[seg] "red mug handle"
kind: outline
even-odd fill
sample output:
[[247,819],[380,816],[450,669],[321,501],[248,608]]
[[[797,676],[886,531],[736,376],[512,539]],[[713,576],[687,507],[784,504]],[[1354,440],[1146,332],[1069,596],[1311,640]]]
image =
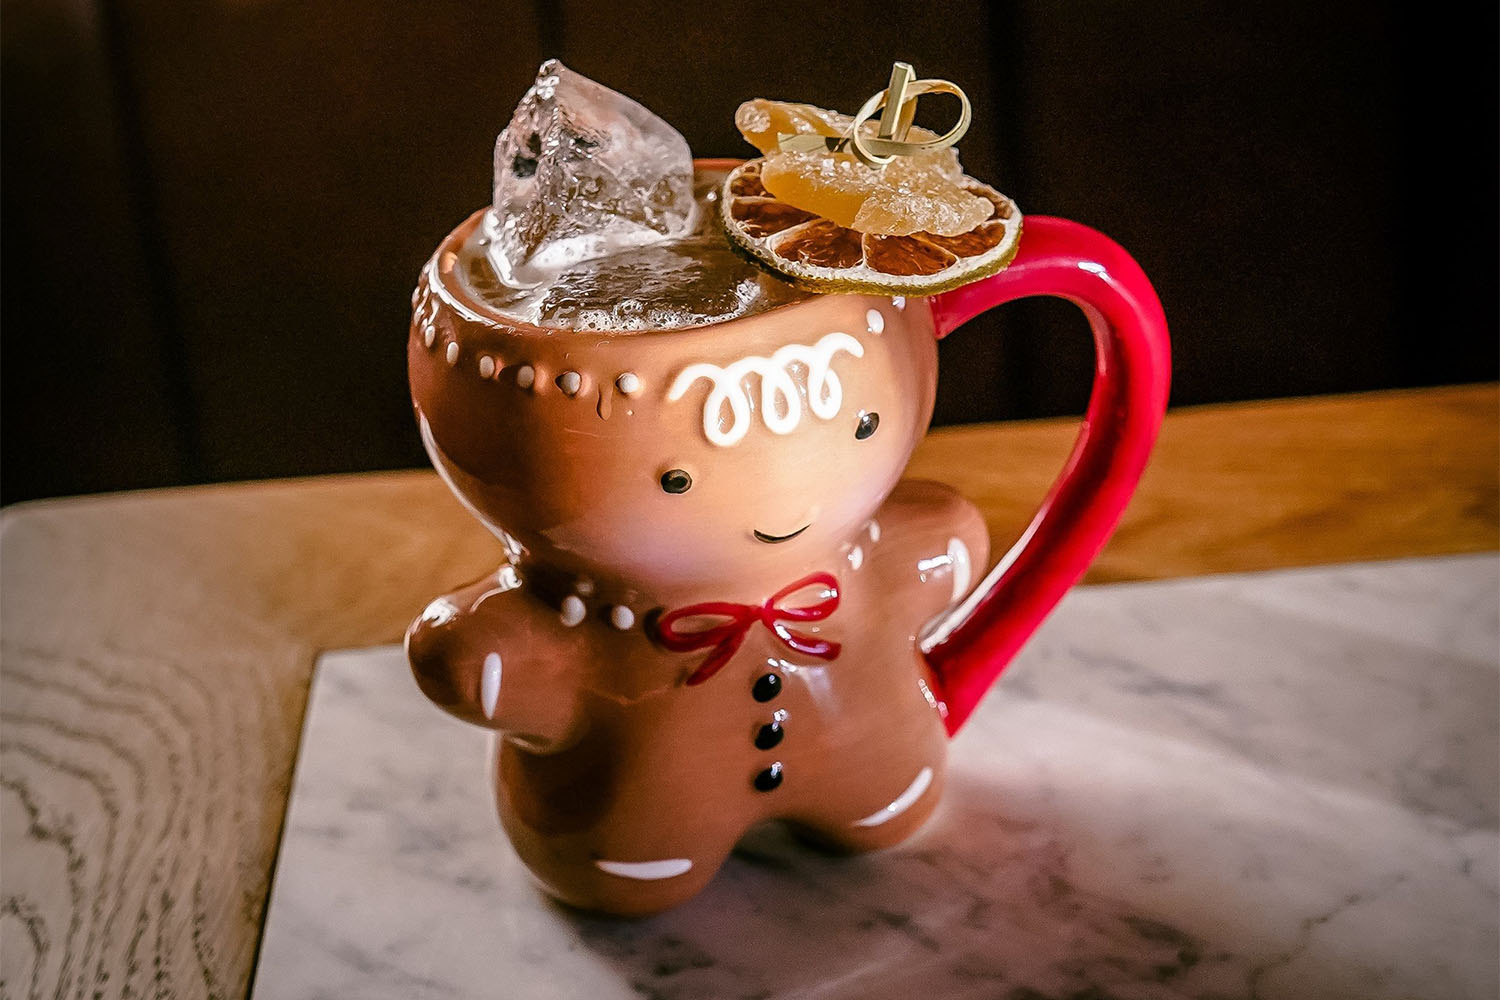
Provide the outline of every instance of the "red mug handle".
[[966,599],[925,634],[921,645],[935,679],[948,733],[955,734],[1010,661],[1068,589],[1076,583],[1112,534],[1144,469],[1166,409],[1170,378],[1170,346],[1165,318],[1158,297],[1138,264],[1117,244],[1096,230],[1060,218],[1027,216],[1016,259],[1005,269],[990,277],[929,298],[939,339],[981,312],[1019,298],[1038,295],[1060,296],[1080,306],[1090,321],[1096,346],[1095,377],[1089,406],[1067,464],[1022,536]]

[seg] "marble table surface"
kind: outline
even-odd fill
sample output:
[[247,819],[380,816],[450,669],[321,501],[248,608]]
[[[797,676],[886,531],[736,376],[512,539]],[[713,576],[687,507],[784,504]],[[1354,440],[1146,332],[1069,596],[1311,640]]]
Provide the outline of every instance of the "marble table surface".
[[1500,558],[1490,554],[1078,589],[1067,597],[952,744],[950,788],[935,817],[907,844],[873,855],[833,859],[768,828],[750,836],[703,895],[666,914],[634,921],[583,915],[548,902],[533,888],[498,827],[485,779],[487,734],[446,717],[419,695],[396,646],[326,654],[315,677],[253,990],[255,998],[888,998],[1425,997],[1450,999],[1496,997],[1500,879]]

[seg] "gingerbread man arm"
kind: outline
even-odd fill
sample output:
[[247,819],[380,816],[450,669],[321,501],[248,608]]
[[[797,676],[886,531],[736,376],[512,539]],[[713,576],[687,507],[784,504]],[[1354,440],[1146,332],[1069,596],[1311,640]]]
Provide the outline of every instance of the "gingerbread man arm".
[[984,575],[989,559],[989,535],[979,509],[953,489],[937,482],[910,479],[901,481],[877,513],[874,523],[882,534],[882,542],[873,546],[872,560],[902,602],[922,624],[957,604]]
[[543,753],[560,751],[576,741],[583,726],[579,711],[581,660],[548,643],[548,615],[524,588],[513,568],[508,566],[461,589],[433,600],[406,632],[406,650],[417,684],[432,702],[463,721],[499,731],[509,739],[530,750]]

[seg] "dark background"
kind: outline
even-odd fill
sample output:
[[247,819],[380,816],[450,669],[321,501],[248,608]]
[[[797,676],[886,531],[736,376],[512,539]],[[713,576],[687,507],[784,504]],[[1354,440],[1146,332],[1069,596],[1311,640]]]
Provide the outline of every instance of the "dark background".
[[[0,500],[169,484],[424,465],[403,382],[408,297],[420,266],[446,231],[488,199],[491,143],[546,55],[638,99],[681,129],[699,155],[746,155],[731,114],[749,96],[779,96],[852,111],[884,82],[896,57],[966,88],[976,120],[962,147],[967,169],[1013,196],[1025,212],[1064,215],[1106,230],[1133,252],[1156,282],[1175,336],[1175,404],[1495,379],[1497,372],[1497,17],[1494,5],[1083,0],[945,3],[490,3],[300,0],[5,0],[2,19],[3,313],[0,317]],[[1038,300],[978,320],[944,343],[939,423],[1082,412],[1092,350],[1081,316],[1064,303]]]

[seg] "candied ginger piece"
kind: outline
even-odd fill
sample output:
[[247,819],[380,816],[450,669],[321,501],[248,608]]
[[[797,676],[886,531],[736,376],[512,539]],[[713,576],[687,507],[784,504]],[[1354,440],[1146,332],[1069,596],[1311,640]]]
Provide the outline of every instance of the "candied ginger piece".
[[744,138],[764,154],[769,154],[777,148],[779,136],[783,134],[814,134],[826,136],[841,136],[847,131],[853,119],[849,116],[811,105],[759,99],[742,103],[735,115],[735,123]]
[[851,154],[814,152],[772,152],[766,157],[761,174],[761,183],[770,194],[790,206],[819,215],[843,227],[850,227],[861,206],[879,184],[878,174]]
[[[744,138],[765,155],[777,150],[780,136],[810,134],[831,137],[842,137],[848,133],[853,121],[852,116],[811,105],[760,99],[744,102],[735,113],[735,123]],[[914,142],[932,141],[937,134],[916,126],[909,128],[907,139]],[[872,137],[878,135],[878,122],[868,121],[862,126],[862,134]]]
[[905,235],[924,231],[950,236],[965,232],[989,218],[991,203],[966,191],[960,184],[965,179],[954,151],[950,149],[899,157],[882,171],[864,164],[850,153],[800,152],[774,152],[766,156],[760,179],[766,191],[789,206],[819,215],[843,227],[880,235]]
[[902,236],[922,232],[945,236],[955,236],[968,232],[988,219],[994,207],[987,199],[974,195],[958,184],[953,177],[934,167],[897,161],[888,166],[880,184],[869,194],[853,217],[851,227],[863,233]]

